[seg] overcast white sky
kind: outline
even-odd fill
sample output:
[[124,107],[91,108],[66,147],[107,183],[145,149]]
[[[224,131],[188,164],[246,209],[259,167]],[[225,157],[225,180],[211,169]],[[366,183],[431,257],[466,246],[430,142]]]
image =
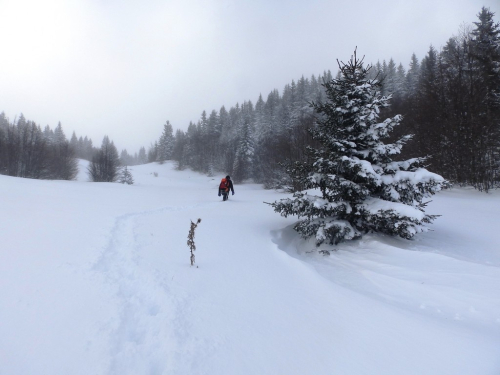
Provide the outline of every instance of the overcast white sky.
[[421,60],[432,43],[438,49],[465,23],[472,23],[483,5],[496,12],[495,20],[500,22],[500,0],[354,0],[350,1],[330,0],[143,0],[0,0],[0,109],[12,120],[21,113],[43,126],[49,124],[53,129],[60,120],[68,138],[74,130],[78,136],[89,136],[96,146],[100,146],[103,136],[108,134],[120,150],[125,148],[132,153],[158,139],[166,119],[176,128],[186,129],[190,121],[197,121],[202,111],[219,110],[223,104],[227,109],[246,100],[256,101],[260,92],[265,98],[274,87],[280,90],[293,79],[319,74],[329,69],[336,73],[336,59],[348,60],[356,45],[368,62],[393,58],[407,67],[413,51]]

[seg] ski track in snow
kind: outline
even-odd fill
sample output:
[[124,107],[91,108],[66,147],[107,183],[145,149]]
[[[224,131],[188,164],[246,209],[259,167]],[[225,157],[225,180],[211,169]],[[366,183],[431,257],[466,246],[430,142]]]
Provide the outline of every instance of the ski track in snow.
[[[140,253],[147,241],[143,236],[154,235],[140,226],[150,227],[151,221],[160,217],[168,221],[165,217],[176,212],[186,212],[218,205],[219,201],[194,205],[166,207],[152,210],[130,213],[117,217],[108,237],[108,242],[100,258],[93,267],[94,271],[104,274],[112,292],[117,311],[101,330],[108,336],[107,374],[131,374],[135,373],[156,375],[170,373],[185,373],[187,368],[191,374],[205,373],[200,366],[216,351],[219,345],[216,339],[199,338],[193,335],[193,317],[197,317],[197,312],[193,310],[193,296],[189,294],[188,288],[179,287],[172,273],[162,272],[145,263],[144,256]],[[381,292],[386,289],[378,282],[393,283],[389,275],[378,275],[377,269],[368,271],[359,266],[358,261],[346,260],[334,255],[336,272],[360,273],[357,279],[360,285],[345,285],[349,290],[414,312],[427,310],[434,307],[437,315],[443,316],[443,306],[435,306],[425,300],[418,306],[411,307],[406,305],[402,296],[394,296]],[[330,270],[320,271],[325,265],[313,261],[313,263],[324,276]],[[457,312],[451,319],[458,321],[464,318]],[[385,265],[395,271],[399,268],[395,265]],[[285,250],[286,245],[277,241],[278,246]],[[340,285],[344,284],[336,279],[331,281]],[[467,315],[475,315],[475,311],[470,310]],[[448,311],[444,314],[450,315],[453,311]]]
[[[172,294],[171,287],[173,276],[162,274],[158,271],[141,267],[141,258],[139,252],[142,246],[137,231],[139,221],[153,215],[164,215],[179,211],[186,211],[218,204],[218,201],[190,206],[169,207],[147,211],[126,214],[116,218],[109,235],[109,241],[100,258],[93,267],[94,271],[105,274],[108,283],[114,291],[118,312],[103,330],[108,332],[110,352],[107,374],[120,374],[131,373],[156,375],[166,373],[176,373],[176,366],[185,361],[183,368],[196,365],[196,361],[186,362],[190,358],[200,358],[210,353],[199,353],[200,347],[210,352],[211,343],[192,343],[187,339],[190,325],[190,303],[189,295],[178,288]],[[147,364],[147,368],[136,368],[141,365]]]

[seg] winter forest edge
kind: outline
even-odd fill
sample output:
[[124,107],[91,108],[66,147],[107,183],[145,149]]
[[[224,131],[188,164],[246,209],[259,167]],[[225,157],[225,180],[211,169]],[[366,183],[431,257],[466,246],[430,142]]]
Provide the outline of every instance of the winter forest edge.
[[[23,115],[11,122],[4,113],[0,113],[0,173],[12,176],[48,179],[73,179],[77,171],[75,157],[92,161],[88,176],[94,181],[116,181],[119,177],[118,167],[151,162],[176,161],[178,169],[189,168],[212,176],[219,171],[231,174],[237,183],[250,179],[268,188],[284,188],[293,193],[302,189],[287,171],[292,163],[313,163],[307,148],[320,146],[308,130],[317,127],[317,115],[311,103],[324,103],[327,98],[325,87],[334,77],[329,70],[321,75],[298,79],[285,86],[281,93],[276,89],[269,93],[265,101],[261,94],[254,105],[250,100],[236,105],[227,110],[223,105],[219,111],[203,112],[199,121],[190,123],[186,131],[175,130],[167,120],[160,138],[151,145],[148,151],[143,147],[132,156],[125,149],[119,155],[112,141],[105,136],[100,148],[94,147],[91,139],[73,134],[68,142],[60,123],[53,131],[48,125],[43,129],[33,121],[26,120]],[[420,62],[414,54],[407,69],[391,60],[376,63],[368,72],[368,79],[380,81],[380,95],[390,98],[390,106],[381,109],[381,118],[389,118],[401,114],[403,119],[389,139],[391,143],[409,133],[414,137],[401,149],[400,160],[425,157],[425,167],[454,184],[471,186],[484,192],[500,186],[500,27],[489,10],[484,8],[479,12],[477,22],[469,27],[464,27],[438,51],[432,45],[426,55]]]
[[[500,188],[500,18],[480,3],[468,13],[477,22],[463,26],[438,49],[425,43],[420,57],[413,54],[406,65],[372,56],[355,44],[331,62],[322,74],[278,82],[284,86],[230,106],[196,112],[184,124],[162,115],[147,128],[142,105],[152,110],[154,104],[143,90],[134,90],[145,99],[134,108],[142,117],[126,116],[125,137],[134,137],[137,149],[119,147],[118,134],[101,133],[92,141],[89,127],[73,133],[69,119],[35,122],[25,114],[0,113],[0,224],[4,233],[0,271],[0,374],[219,375],[289,374],[500,375],[500,241],[498,235]],[[126,115],[128,99],[118,101],[120,90],[113,88],[112,101],[101,100],[107,110],[99,120],[108,127],[115,121],[102,121],[117,102]],[[231,196],[221,198],[221,179],[229,174],[235,183]],[[164,88],[157,69],[150,69],[156,83]],[[193,85],[181,81],[193,102]],[[73,111],[58,102],[62,117]],[[172,101],[160,97],[168,113]],[[81,106],[93,118],[84,99]],[[86,118],[71,114],[76,123]]]
[[[304,218],[293,227],[305,238],[315,236],[317,247],[324,242],[333,244],[362,237],[362,233],[379,232],[410,239],[417,233],[428,230],[424,223],[431,223],[435,216],[424,214],[424,198],[428,198],[442,188],[446,183],[441,176],[428,172],[423,166],[428,158],[414,158],[395,162],[392,157],[401,153],[402,148],[413,137],[408,134],[389,144],[382,143],[401,122],[400,114],[379,123],[379,114],[382,109],[389,106],[389,98],[380,94],[381,83],[376,79],[368,79],[370,66],[364,67],[362,59],[358,59],[356,52],[348,63],[339,63],[340,71],[339,77],[324,84],[327,100],[323,103],[311,103],[317,115],[316,126],[310,130],[312,138],[321,144],[320,148],[307,147],[312,163],[296,163],[287,169],[296,186],[301,186],[301,190],[295,192],[292,199],[286,198],[272,204],[273,208],[283,216],[295,215]],[[321,195],[314,195],[319,191]]]

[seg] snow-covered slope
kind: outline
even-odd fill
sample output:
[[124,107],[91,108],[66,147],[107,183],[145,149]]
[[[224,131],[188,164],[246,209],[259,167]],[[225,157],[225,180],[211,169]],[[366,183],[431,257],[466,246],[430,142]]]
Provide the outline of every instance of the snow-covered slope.
[[[500,193],[486,195],[464,189],[441,192],[429,206],[429,213],[444,215],[433,224],[434,231],[419,236],[413,242],[368,234],[363,240],[341,245],[328,256],[317,254],[312,243],[298,239],[291,228],[295,218],[283,219],[262,202],[271,202],[285,195],[250,184],[235,186],[236,195],[224,203],[216,196],[219,177],[211,178],[190,171],[174,172],[172,164],[133,166],[134,185],[87,182],[83,169],[76,181],[39,181],[0,176],[0,374],[122,374],[440,374],[500,374],[500,242],[498,235]],[[203,219],[196,231],[196,267],[190,267],[187,239],[190,220]]]

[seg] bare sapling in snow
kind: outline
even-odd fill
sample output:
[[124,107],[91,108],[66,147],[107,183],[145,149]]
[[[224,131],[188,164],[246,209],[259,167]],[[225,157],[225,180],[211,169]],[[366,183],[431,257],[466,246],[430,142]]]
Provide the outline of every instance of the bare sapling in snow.
[[363,67],[363,59],[358,59],[355,52],[347,64],[339,63],[340,73],[339,77],[323,84],[327,97],[325,101],[311,104],[317,114],[315,125],[308,131],[320,146],[316,148],[308,147],[311,162],[297,162],[287,169],[295,185],[303,187],[302,191],[295,192],[292,198],[282,199],[270,205],[283,216],[296,215],[301,219],[293,228],[305,238],[315,237],[317,246],[323,243],[333,244],[359,238],[366,232],[379,232],[411,239],[415,234],[429,230],[424,224],[431,223],[437,216],[425,214],[424,209],[427,203],[422,201],[440,190],[446,182],[442,177],[425,169],[425,156],[406,160],[394,159],[412,136],[406,135],[391,143],[384,143],[383,139],[388,139],[394,127],[398,126],[402,120],[401,114],[384,120],[379,119],[381,109],[388,107],[390,98],[380,95],[381,81],[369,78],[370,66]]
[[195,235],[195,231],[198,225],[201,221],[200,217],[195,223],[191,221],[190,229],[189,231],[187,243],[188,247],[190,248],[191,256],[190,255],[191,266],[193,266],[195,262],[195,258],[194,251],[196,250],[196,246],[194,241]]

